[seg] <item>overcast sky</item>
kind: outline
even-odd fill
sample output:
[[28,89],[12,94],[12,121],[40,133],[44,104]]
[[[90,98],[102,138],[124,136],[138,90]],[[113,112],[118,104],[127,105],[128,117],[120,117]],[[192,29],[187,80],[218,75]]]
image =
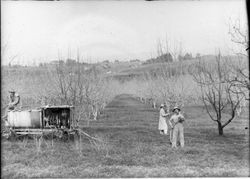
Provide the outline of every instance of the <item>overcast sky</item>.
[[228,34],[228,28],[229,18],[239,18],[242,24],[247,24],[246,14],[245,1],[236,0],[212,1],[155,1],[151,2],[139,1],[97,1],[93,2],[89,1],[50,1],[46,2],[40,1],[1,1],[2,39],[2,44],[5,48],[2,63],[7,64],[11,56],[17,55],[16,62],[23,64],[32,64],[36,59],[37,63],[44,62],[56,59],[59,54],[65,58],[71,51],[70,57],[75,58],[77,48],[84,61],[90,62],[105,60],[126,60],[138,58],[144,60],[157,55],[157,43],[159,39],[163,40],[168,39],[169,43],[171,49],[179,50],[181,45],[182,53],[191,52],[194,56],[196,53],[207,54],[212,54],[216,53],[216,49],[220,49],[224,54],[231,54],[231,47],[230,38]]

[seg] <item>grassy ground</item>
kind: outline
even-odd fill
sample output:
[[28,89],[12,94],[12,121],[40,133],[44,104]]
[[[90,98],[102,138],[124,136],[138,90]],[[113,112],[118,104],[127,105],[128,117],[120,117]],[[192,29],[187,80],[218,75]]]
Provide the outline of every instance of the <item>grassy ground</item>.
[[226,127],[224,136],[218,136],[216,125],[213,121],[212,122],[201,107],[189,106],[184,109],[187,118],[185,126],[185,148],[172,149],[169,140],[169,136],[162,136],[157,129],[158,123],[158,110],[153,109],[149,106],[142,104],[134,98],[128,95],[120,95],[109,104],[104,113],[99,120],[91,123],[89,127],[82,128],[90,134],[99,137],[104,143],[92,142],[85,138],[82,139],[81,143],[72,141],[66,142],[54,140],[45,140],[39,149],[36,144],[35,140],[2,141],[2,177],[6,178],[49,177],[145,177],[208,176],[222,176],[226,177],[241,176],[249,176],[249,131],[244,128],[249,126],[249,118],[248,113],[244,116],[234,121]]

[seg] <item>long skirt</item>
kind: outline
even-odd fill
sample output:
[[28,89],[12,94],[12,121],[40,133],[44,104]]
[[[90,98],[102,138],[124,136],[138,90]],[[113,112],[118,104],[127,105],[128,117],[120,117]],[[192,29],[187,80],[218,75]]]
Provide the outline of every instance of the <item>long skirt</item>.
[[164,134],[167,134],[168,128],[168,126],[164,118],[160,118],[159,121],[158,129],[161,130],[163,130]]

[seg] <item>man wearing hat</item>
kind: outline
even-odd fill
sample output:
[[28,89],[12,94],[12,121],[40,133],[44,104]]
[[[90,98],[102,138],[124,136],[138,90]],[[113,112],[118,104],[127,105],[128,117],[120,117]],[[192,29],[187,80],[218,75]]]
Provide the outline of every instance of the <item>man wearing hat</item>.
[[9,93],[10,93],[9,98],[8,110],[14,110],[17,105],[20,101],[20,97],[19,94],[14,91],[15,90],[10,90]]
[[20,101],[20,97],[19,94],[17,94],[14,90],[10,90],[9,93],[9,104],[5,107],[7,107],[5,113],[5,114],[2,118],[4,121],[5,119],[5,124],[6,126],[10,125],[8,121],[7,122],[8,111],[11,110],[11,111],[14,110],[17,105]]
[[181,114],[180,113],[180,108],[176,107],[175,106],[173,110],[171,110],[175,113],[171,116],[170,121],[170,125],[173,130],[172,142],[172,146],[173,148],[175,147],[176,149],[177,145],[176,145],[177,143],[178,136],[179,134],[180,142],[181,147],[184,147],[184,130],[183,123],[185,120],[184,116]]
[[159,122],[158,129],[160,130],[160,134],[167,134],[168,128],[166,121],[166,120],[165,116],[166,117],[171,114],[167,113],[165,113],[164,106],[164,104],[161,104],[160,107],[160,111]]

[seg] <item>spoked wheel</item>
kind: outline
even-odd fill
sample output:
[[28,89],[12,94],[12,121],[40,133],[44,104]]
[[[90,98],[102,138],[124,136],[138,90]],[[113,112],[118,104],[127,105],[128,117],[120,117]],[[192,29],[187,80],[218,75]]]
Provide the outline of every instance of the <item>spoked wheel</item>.
[[55,136],[59,138],[60,139],[62,139],[64,134],[64,131],[63,131],[59,129],[59,131],[58,129],[55,133]]
[[74,141],[78,141],[80,139],[80,135],[78,131],[79,130],[74,130],[73,133],[73,139]]
[[55,135],[57,138],[62,140],[65,141],[69,139],[69,135],[68,131],[62,130],[63,129],[58,129],[55,134]]
[[15,132],[10,128],[9,127],[5,127],[3,131],[2,132],[2,137],[5,139],[10,140],[15,138],[16,136]]

